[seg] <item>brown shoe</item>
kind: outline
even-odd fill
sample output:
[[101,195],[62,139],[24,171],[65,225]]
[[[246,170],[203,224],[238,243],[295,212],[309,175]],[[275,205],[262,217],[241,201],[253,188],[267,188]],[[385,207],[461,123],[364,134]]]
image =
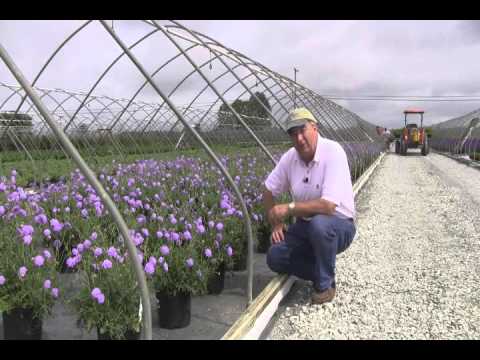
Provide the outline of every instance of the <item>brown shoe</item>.
[[335,288],[330,288],[321,292],[314,290],[314,292],[312,295],[312,304],[321,304],[332,301],[335,296],[336,292]]

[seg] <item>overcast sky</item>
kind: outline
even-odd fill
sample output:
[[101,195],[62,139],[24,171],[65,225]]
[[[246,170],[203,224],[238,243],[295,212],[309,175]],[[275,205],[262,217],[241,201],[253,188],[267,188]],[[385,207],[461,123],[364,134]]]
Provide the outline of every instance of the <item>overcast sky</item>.
[[[180,22],[186,26],[205,34],[261,63],[274,71],[293,78],[293,67],[298,68],[297,81],[320,94],[332,94],[344,96],[371,95],[418,95],[422,96],[443,95],[480,95],[480,21],[217,21],[188,21]],[[31,81],[47,58],[66,35],[81,23],[72,21],[0,21],[0,42],[14,58],[20,68]],[[45,87],[60,87],[76,90],[87,90],[119,49],[110,39],[99,36],[100,25],[96,25],[96,30],[87,31],[77,50],[63,56],[61,65],[52,64],[50,74],[39,85]],[[425,111],[425,118],[427,125],[459,116],[480,108],[480,102],[403,102],[334,100],[368,121],[386,127],[401,127],[403,120],[402,111],[407,107],[422,107]],[[144,29],[144,25],[131,21],[116,21],[115,26],[119,34],[133,42]],[[120,89],[141,80],[120,71],[123,80],[119,83],[113,82],[103,88],[114,96],[122,96]],[[4,65],[0,63],[0,83],[16,84]],[[145,59],[154,59],[153,49],[145,49]],[[85,62],[88,57],[88,67],[78,68],[76,64]],[[172,76],[169,81],[175,84],[176,77]]]

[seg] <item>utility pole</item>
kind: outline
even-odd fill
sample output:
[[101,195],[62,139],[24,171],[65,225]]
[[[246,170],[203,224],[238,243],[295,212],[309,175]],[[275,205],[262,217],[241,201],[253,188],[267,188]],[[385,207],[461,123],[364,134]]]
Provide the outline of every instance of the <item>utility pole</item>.
[[294,67],[294,84],[295,82],[294,89],[294,108],[296,108],[296,75],[298,71],[299,73],[299,70]]

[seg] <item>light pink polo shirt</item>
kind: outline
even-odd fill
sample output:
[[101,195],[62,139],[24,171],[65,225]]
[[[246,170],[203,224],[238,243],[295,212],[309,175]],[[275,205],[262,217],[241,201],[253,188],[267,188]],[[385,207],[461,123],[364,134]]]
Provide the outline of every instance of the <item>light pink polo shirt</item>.
[[354,195],[346,153],[340,144],[334,141],[318,136],[316,151],[314,158],[307,166],[299,156],[294,146],[284,154],[274,169],[266,179],[265,186],[275,197],[290,190],[295,201],[299,202],[321,198],[337,204],[335,215],[344,218],[355,218]]

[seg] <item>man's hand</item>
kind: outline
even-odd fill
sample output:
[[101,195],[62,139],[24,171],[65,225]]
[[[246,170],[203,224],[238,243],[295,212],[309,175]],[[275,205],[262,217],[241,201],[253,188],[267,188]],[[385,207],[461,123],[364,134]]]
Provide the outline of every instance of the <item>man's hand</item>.
[[273,227],[277,224],[283,223],[283,221],[288,215],[289,211],[288,204],[279,204],[272,207],[268,214],[268,219],[270,223]]
[[283,231],[286,227],[283,223],[279,223],[273,227],[271,238],[273,244],[280,243],[278,242],[284,241],[284,235]]

